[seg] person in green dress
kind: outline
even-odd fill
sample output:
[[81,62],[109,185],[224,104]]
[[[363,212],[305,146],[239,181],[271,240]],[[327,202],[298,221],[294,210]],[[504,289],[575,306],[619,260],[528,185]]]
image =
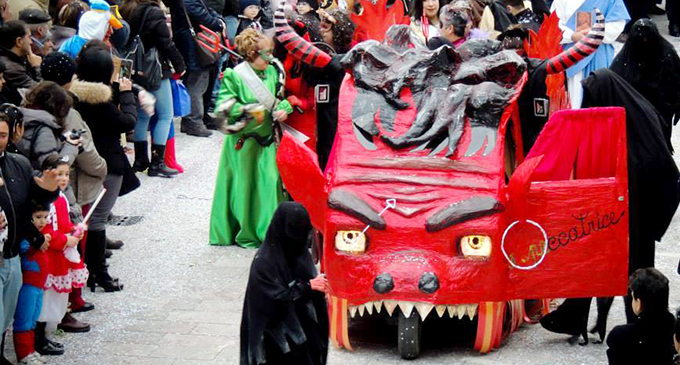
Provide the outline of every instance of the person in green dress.
[[276,164],[276,145],[274,141],[273,120],[284,122],[293,110],[288,100],[279,100],[279,71],[271,64],[274,44],[272,39],[253,29],[246,29],[234,40],[238,51],[244,58],[244,63],[225,71],[216,104],[216,113],[226,119],[225,129],[227,133],[224,140],[213,200],[210,224],[210,243],[214,245],[238,245],[245,248],[257,248],[264,241],[269,224],[277,207],[284,199],[282,184]]

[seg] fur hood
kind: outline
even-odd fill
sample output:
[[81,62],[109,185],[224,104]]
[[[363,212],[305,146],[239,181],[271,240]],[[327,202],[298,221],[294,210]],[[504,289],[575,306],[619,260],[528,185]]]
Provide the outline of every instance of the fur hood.
[[72,83],[69,91],[75,95],[80,102],[90,104],[103,104],[111,101],[112,97],[112,91],[110,86],[100,83],[82,81],[75,79]]

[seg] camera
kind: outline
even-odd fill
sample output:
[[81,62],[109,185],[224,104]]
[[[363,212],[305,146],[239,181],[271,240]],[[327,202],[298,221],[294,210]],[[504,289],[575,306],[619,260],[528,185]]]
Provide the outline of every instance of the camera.
[[82,135],[88,131],[84,129],[72,129],[70,132],[70,139],[76,140],[81,138]]

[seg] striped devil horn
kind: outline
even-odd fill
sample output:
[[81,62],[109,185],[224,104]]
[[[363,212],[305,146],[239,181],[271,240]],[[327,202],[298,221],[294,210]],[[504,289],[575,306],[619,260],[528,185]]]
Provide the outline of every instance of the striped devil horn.
[[595,7],[596,22],[588,33],[578,41],[575,45],[549,60],[547,66],[547,74],[554,74],[562,72],[594,53],[595,53],[603,41],[605,34],[605,18],[601,11]]
[[276,9],[274,17],[274,22],[277,40],[282,44],[293,57],[316,68],[323,68],[331,62],[331,56],[311,44],[301,37],[291,28],[286,19],[284,13],[284,7],[286,0],[280,0]]

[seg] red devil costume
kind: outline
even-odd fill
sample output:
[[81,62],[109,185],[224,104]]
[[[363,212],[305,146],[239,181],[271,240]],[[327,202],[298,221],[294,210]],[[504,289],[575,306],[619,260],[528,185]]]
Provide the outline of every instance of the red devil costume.
[[[349,49],[351,38],[355,27],[347,15],[338,10],[334,12],[332,29],[334,36],[334,42],[339,54],[332,57],[328,54],[298,35],[287,22],[283,11],[284,1],[280,1],[275,13],[274,20],[277,41],[286,48],[292,57],[305,63],[315,69],[311,75],[310,84],[314,86],[316,107],[317,133],[316,150],[318,154],[318,160],[322,170],[325,169],[334,141],[337,128],[338,106],[341,84],[346,72],[340,64],[343,53]],[[339,40],[343,40],[342,45]]]

